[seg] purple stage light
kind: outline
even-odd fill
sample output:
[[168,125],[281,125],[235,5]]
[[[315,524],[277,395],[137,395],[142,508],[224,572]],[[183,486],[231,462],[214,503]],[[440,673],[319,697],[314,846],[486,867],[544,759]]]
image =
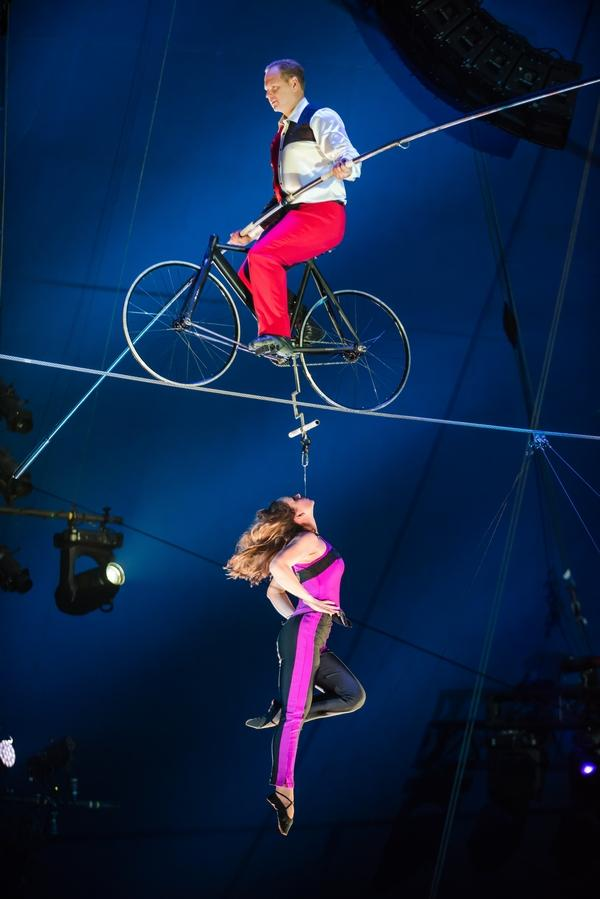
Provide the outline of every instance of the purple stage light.
[[590,776],[596,773],[597,769],[597,765],[591,762],[585,762],[580,765],[580,773],[584,776]]

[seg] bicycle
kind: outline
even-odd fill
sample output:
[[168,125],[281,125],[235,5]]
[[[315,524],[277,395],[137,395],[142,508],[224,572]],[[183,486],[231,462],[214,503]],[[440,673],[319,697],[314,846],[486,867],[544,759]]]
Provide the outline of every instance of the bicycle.
[[[246,252],[246,248],[220,243],[217,235],[211,235],[205,255],[200,264],[175,260],[156,263],[139,274],[128,290],[123,307],[123,327],[128,345],[137,362],[153,377],[167,383],[186,386],[203,386],[215,381],[231,367],[238,350],[251,352],[240,340],[240,319],[234,295],[253,311],[252,297],[224,254],[229,251]],[[305,376],[318,395],[331,405],[350,410],[378,410],[391,403],[405,386],[410,368],[410,349],[407,334],[399,318],[383,301],[368,293],[357,290],[332,290],[318,268],[314,258],[305,262],[300,285],[290,309],[293,357],[299,357]],[[309,308],[304,304],[309,281],[316,287],[318,298]],[[279,365],[293,365],[294,358],[263,357]]]

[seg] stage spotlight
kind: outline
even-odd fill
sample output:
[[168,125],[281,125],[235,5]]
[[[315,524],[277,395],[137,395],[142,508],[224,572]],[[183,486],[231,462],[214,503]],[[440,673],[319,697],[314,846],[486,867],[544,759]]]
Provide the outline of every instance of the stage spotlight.
[[16,757],[13,745],[13,741],[12,737],[0,741],[0,761],[7,767],[13,767],[15,763]]
[[125,581],[125,573],[123,567],[119,564],[115,562],[109,562],[106,567],[106,576],[109,582],[120,587]]
[[12,478],[17,466],[15,462],[6,450],[0,449],[0,492],[3,496],[6,503],[10,506],[14,499],[27,495],[31,492],[32,486],[30,476],[27,472],[17,479]]
[[[60,581],[55,593],[57,607],[66,614],[81,615],[99,609],[106,611],[112,610],[112,603],[120,587],[125,581],[124,569],[114,559],[113,550],[122,546],[123,536],[103,526],[96,530],[85,530],[71,525],[67,530],[55,535],[54,544],[60,551]],[[86,570],[76,571],[76,562],[84,559],[91,559],[95,566]]]
[[581,806],[593,807],[600,814],[600,729],[590,729],[574,734],[573,746],[570,757],[570,773],[571,789],[574,797]]
[[19,398],[12,384],[7,384],[0,379],[0,418],[4,418],[10,431],[22,433],[27,433],[32,430],[33,424],[31,411],[25,407],[25,403]]
[[0,589],[7,592],[11,592],[26,593],[32,588],[32,581],[29,575],[29,570],[20,566],[7,547],[0,545]]

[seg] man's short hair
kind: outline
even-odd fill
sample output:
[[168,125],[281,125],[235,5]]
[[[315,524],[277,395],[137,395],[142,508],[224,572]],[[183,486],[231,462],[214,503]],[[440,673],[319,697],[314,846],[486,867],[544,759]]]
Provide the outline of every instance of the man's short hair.
[[296,60],[290,59],[279,59],[268,64],[265,69],[265,72],[273,68],[278,68],[282,76],[286,81],[295,76],[298,80],[303,90],[305,83],[303,67]]

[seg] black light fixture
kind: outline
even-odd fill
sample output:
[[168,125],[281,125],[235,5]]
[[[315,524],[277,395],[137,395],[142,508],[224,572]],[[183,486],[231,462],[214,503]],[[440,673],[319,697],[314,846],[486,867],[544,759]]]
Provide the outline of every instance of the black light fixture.
[[569,656],[561,660],[560,668],[562,673],[579,673],[581,682],[584,687],[600,687],[600,679],[599,675],[600,669],[600,656],[587,656],[579,657]]
[[25,407],[25,402],[20,399],[15,390],[13,384],[7,384],[0,378],[0,417],[5,419],[7,426],[10,431],[21,433],[27,433],[32,430],[33,425],[32,414],[30,410]]
[[542,793],[548,761],[546,753],[538,735],[519,728],[506,728],[491,737],[488,744],[488,790],[491,802],[512,814],[521,814],[525,812],[531,800],[539,799]]
[[33,585],[27,568],[22,568],[6,546],[0,545],[0,589],[7,592],[27,593]]
[[76,745],[71,736],[66,736],[50,742],[43,750],[27,759],[27,772],[29,780],[38,784],[46,784],[55,778],[58,772],[64,769],[68,769],[71,763]]
[[31,479],[29,473],[25,473],[16,480],[13,476],[17,466],[14,460],[6,450],[0,448],[0,493],[4,498],[5,502],[10,506],[15,499],[28,495],[32,489]]
[[529,730],[515,726],[500,729],[487,739],[487,775],[488,801],[476,815],[467,843],[471,863],[476,870],[490,872],[502,867],[518,849],[524,834],[530,801],[541,799],[548,761],[542,738]]
[[[95,530],[79,528],[73,521],[66,530],[54,536],[54,544],[60,551],[60,581],[55,593],[56,605],[63,612],[73,615],[81,615],[99,609],[103,611],[111,611],[114,598],[125,580],[125,574],[122,566],[115,561],[113,550],[120,548],[123,542],[123,535],[107,528],[104,524]],[[81,559],[90,559],[96,565],[85,570],[76,571],[76,563]]]
[[[365,6],[374,7],[385,30],[412,72],[435,93],[459,108],[467,111],[494,105],[505,100],[577,80],[583,70],[580,64],[562,57],[556,50],[536,49],[525,38],[481,9],[482,0],[362,0]],[[575,95],[569,92],[492,115],[488,122],[515,135],[545,146],[559,149],[565,146],[574,109]]]

